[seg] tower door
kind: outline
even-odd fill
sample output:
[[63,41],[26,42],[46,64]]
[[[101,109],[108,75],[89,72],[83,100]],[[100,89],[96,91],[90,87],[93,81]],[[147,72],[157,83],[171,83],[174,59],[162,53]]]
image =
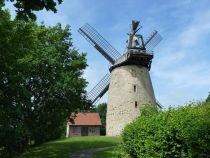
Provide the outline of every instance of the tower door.
[[88,136],[88,127],[81,127],[81,136]]

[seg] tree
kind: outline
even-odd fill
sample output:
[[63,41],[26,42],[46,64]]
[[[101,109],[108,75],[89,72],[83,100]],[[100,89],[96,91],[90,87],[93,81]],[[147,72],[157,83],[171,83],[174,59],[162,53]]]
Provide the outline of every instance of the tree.
[[[15,3],[14,0],[6,0],[14,3],[14,7],[16,7],[17,17],[17,18],[26,20],[31,19],[35,20],[36,19],[36,15],[32,12],[35,11],[39,11],[45,9],[48,11],[53,11],[55,14],[57,11],[56,6],[62,3],[64,1],[62,0],[16,0]],[[1,1],[5,2],[4,1],[4,0],[0,0]]]
[[83,71],[87,65],[85,55],[84,53],[79,54],[78,50],[74,49],[71,40],[70,27],[68,26],[63,29],[60,23],[53,27],[47,27],[43,24],[39,26],[34,22],[27,22],[19,20],[11,20],[8,11],[4,11],[0,9],[0,69],[0,131],[0,157],[11,157],[11,154],[24,151],[27,147],[32,139],[37,144],[60,137],[63,132],[64,124],[69,113],[90,107],[85,98],[85,88],[87,83],[83,77]]
[[26,104],[27,100],[26,94],[23,98],[24,88],[20,83],[22,79],[21,74],[17,72],[19,67],[17,61],[17,59],[21,57],[25,50],[20,51],[19,47],[23,47],[27,48],[27,40],[24,43],[23,40],[29,37],[25,34],[21,39],[21,33],[23,32],[18,33],[17,30],[15,21],[11,21],[8,11],[4,11],[0,10],[0,43],[1,41],[0,50],[0,69],[1,67],[0,76],[0,141],[0,157],[4,157],[9,156],[14,152],[13,148],[17,151],[21,152],[26,144],[25,135],[27,138],[27,131],[24,127],[22,119],[23,118],[22,111],[22,104]]
[[91,111],[98,112],[99,113],[101,120],[102,125],[100,131],[101,135],[106,135],[106,119],[107,107],[107,103],[102,103],[100,104]]
[[206,102],[210,102],[210,92],[206,100]]

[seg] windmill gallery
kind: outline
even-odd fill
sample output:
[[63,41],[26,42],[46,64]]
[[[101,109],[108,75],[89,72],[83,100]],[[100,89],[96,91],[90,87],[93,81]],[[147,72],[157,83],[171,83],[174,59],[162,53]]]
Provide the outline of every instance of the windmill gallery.
[[134,120],[140,113],[140,108],[145,104],[151,104],[161,107],[159,103],[156,101],[150,77],[149,72],[151,65],[153,57],[153,49],[162,39],[156,30],[150,35],[148,39],[144,41],[143,36],[137,33],[141,28],[138,21],[132,21],[131,27],[131,31],[128,35],[127,47],[127,51],[121,55],[116,49],[112,46],[91,26],[87,23],[78,30],[80,34],[104,56],[112,65],[109,70],[110,72],[105,75],[102,79],[87,95],[88,99],[92,101],[92,103],[96,102],[99,99],[108,91],[108,98],[106,128],[106,134],[109,136],[113,136],[120,135],[121,131],[126,125]]

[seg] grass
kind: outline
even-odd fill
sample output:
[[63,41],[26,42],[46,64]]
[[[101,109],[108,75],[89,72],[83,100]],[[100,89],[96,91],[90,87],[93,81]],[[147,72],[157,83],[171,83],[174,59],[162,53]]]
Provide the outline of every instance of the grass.
[[20,156],[17,158],[68,158],[70,154],[74,152],[82,149],[91,148],[106,147],[110,146],[114,146],[120,143],[121,142],[121,138],[119,137],[111,137],[99,136],[95,136],[93,137],[83,137],[67,138],[55,141],[52,141],[44,144],[40,146],[31,148],[31,149]]
[[130,158],[130,157],[120,146],[116,146],[116,147],[109,149],[101,151],[97,151],[93,153],[93,158],[118,158],[116,157],[125,158]]
[[93,157],[94,158],[109,158],[116,157],[115,148],[110,149],[101,151],[94,152]]

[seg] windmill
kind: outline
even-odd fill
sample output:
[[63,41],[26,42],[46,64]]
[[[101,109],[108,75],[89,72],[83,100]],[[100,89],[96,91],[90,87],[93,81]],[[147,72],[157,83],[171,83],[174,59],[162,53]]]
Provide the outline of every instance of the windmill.
[[122,130],[125,126],[127,124],[134,120],[140,113],[139,109],[145,105],[143,104],[152,104],[161,107],[159,103],[156,101],[150,77],[149,72],[151,65],[153,57],[153,50],[156,45],[162,40],[162,38],[157,31],[152,32],[152,34],[144,42],[143,36],[137,33],[141,28],[139,21],[132,21],[131,27],[131,31],[128,35],[127,47],[127,51],[123,54],[121,54],[108,42],[91,26],[87,23],[78,30],[80,34],[104,56],[112,65],[109,69],[110,73],[107,73],[91,91],[87,94],[87,98],[94,103],[99,99],[109,90],[108,95],[107,118],[107,125],[106,130],[107,135],[112,136],[119,135]]

